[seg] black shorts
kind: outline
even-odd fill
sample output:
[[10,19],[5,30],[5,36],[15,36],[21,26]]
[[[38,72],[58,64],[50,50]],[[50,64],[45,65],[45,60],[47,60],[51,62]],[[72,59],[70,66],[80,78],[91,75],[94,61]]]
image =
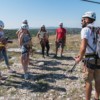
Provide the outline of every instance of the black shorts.
[[84,64],[88,67],[86,68],[95,69],[100,69],[100,59],[97,60],[97,64],[95,63],[95,59],[91,60],[84,60]]
[[64,48],[64,44],[65,46],[64,42],[65,44],[64,40],[60,40],[56,43],[56,47],[59,48],[59,47]]

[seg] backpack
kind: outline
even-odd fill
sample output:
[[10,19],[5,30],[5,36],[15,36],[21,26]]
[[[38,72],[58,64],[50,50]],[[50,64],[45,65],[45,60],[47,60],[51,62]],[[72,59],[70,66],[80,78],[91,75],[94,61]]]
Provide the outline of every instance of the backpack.
[[90,28],[94,35],[94,40],[93,40],[96,44],[96,50],[94,50],[88,43],[88,47],[94,52],[97,57],[96,59],[98,59],[99,58],[100,60],[100,27],[89,27],[88,25],[89,30]]
[[97,53],[99,58],[100,58],[100,28],[99,26],[96,30],[98,31],[96,31],[97,37],[97,42],[96,53]]

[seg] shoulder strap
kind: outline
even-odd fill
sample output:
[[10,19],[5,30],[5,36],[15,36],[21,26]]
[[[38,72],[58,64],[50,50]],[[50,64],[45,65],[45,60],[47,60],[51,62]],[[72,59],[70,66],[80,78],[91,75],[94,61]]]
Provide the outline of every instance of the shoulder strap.
[[94,52],[97,52],[88,44],[87,44],[90,49]]

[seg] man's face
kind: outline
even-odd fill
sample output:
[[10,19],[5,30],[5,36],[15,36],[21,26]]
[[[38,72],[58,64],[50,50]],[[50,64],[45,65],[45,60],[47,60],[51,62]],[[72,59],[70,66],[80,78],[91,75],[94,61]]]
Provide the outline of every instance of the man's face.
[[82,28],[86,27],[89,22],[90,24],[90,19],[86,17],[87,18],[82,18],[81,22],[82,26]]
[[59,25],[61,29],[62,27],[63,29],[63,25]]

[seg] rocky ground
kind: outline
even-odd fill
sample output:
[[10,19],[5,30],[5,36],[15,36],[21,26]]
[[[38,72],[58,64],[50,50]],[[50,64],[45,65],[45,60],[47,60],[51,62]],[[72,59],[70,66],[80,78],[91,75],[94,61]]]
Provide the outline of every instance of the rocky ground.
[[[23,76],[23,72],[19,59],[21,54],[17,53],[8,54],[13,57],[8,58],[12,68],[17,71],[15,74],[10,74],[8,73],[6,68],[4,62],[0,62],[0,69],[4,75],[8,76],[7,80],[1,85],[0,86],[0,100],[85,100],[85,95],[84,82],[82,78],[82,76],[81,63],[77,65],[75,70],[72,73],[68,72],[73,66],[74,64],[75,63],[73,58],[74,58],[77,53],[77,52],[70,51],[66,51],[63,56],[61,59],[61,57],[53,58],[53,56],[51,53],[50,57],[41,58],[43,57],[39,54],[34,53],[32,57],[30,57],[30,62],[29,67],[30,77],[28,80],[24,80]],[[94,91],[92,93],[94,96]]]
[[[33,37],[34,49],[36,50],[33,55],[33,56],[30,57],[30,62],[29,67],[30,77],[28,80],[24,80],[23,76],[23,72],[22,67],[20,61],[20,49],[16,49],[14,50],[10,48],[17,48],[19,47],[17,39],[12,42],[14,43],[7,46],[11,49],[8,49],[9,61],[12,69],[16,70],[16,72],[17,73],[13,74],[8,73],[7,69],[5,65],[4,61],[0,61],[0,70],[1,70],[3,75],[8,77],[6,81],[3,81],[3,84],[0,85],[0,100],[85,100],[85,93],[84,82],[82,76],[82,68],[81,63],[77,65],[75,69],[72,73],[68,72],[73,66],[75,62],[74,59],[74,58],[78,53],[80,42],[80,35],[70,35],[70,33],[67,37],[67,39],[63,57],[61,58],[62,57],[53,58],[54,54],[55,44],[54,39],[55,41],[55,36],[50,36],[50,56],[48,57],[42,58],[42,57],[40,53],[39,40],[38,42],[37,38]],[[92,99],[94,96],[94,89],[92,93]]]

